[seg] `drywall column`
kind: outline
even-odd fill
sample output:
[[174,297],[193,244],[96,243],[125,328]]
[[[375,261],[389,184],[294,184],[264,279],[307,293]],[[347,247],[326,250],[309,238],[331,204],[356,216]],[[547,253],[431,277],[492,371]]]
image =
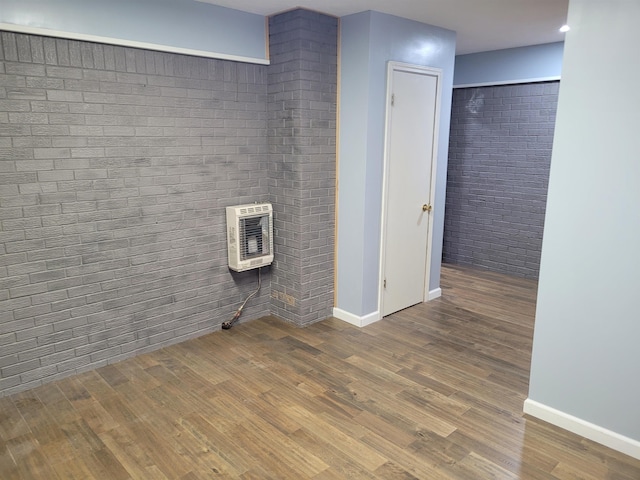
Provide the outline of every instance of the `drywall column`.
[[337,304],[333,314],[344,320],[363,325],[379,319],[378,305],[382,196],[384,153],[387,66],[389,61],[396,61],[442,69],[442,90],[440,120],[438,127],[438,143],[430,279],[429,288],[436,293],[439,289],[444,221],[447,157],[455,48],[455,32],[390,15],[369,11],[341,18],[340,157],[339,166],[337,273]]
[[335,209],[337,50],[337,19],[313,12],[299,9],[270,18],[270,36],[271,64],[268,69],[269,94],[268,107],[269,144],[271,161],[269,167],[269,192],[274,206],[275,246],[275,259],[273,267],[271,309],[274,315],[298,325],[306,325],[328,317],[332,314],[333,298]]
[[626,0],[611,0],[605,3],[591,0],[570,0],[568,21],[572,28],[566,38],[562,82],[559,94],[557,119],[552,156],[542,253],[529,392],[525,411],[640,458],[640,349],[637,344],[640,334],[637,300],[640,283],[640,212],[639,208],[640,148],[637,131],[640,120],[640,92],[636,87],[640,66],[633,58],[637,58],[637,46],[640,42],[640,3]]

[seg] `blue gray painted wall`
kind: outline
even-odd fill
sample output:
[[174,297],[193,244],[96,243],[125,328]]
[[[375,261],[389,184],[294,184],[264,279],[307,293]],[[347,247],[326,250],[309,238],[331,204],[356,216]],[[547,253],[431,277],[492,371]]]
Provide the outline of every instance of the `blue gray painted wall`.
[[0,0],[0,23],[20,27],[37,28],[61,33],[99,36],[108,39],[121,40],[203,51],[225,55],[246,57],[266,62],[266,23],[262,16],[191,0],[58,0],[54,2],[47,0]]
[[603,429],[632,440],[626,443],[640,459],[640,414],[640,358],[637,298],[640,287],[640,209],[640,190],[637,183],[640,174],[638,133],[640,94],[634,86],[640,73],[640,63],[627,61],[637,57],[637,47],[640,43],[640,3],[623,0],[611,0],[606,3],[587,0],[570,0],[569,23],[572,27],[566,39],[562,82],[560,87],[543,244],[530,380],[529,399],[594,426],[591,431],[601,434]]
[[548,44],[536,45],[456,56],[455,63],[454,87],[488,84],[495,84],[517,83],[559,79],[562,72],[563,42],[557,42]]
[[439,68],[443,70],[441,109],[438,142],[433,240],[430,277],[430,289],[439,288],[443,233],[448,143],[456,32],[376,12],[364,12],[341,18],[341,66],[340,127],[337,274],[337,307],[359,317],[376,312],[378,307],[378,280],[379,268],[385,121],[386,73],[388,60]]
[[363,305],[363,277],[365,258],[363,245],[365,241],[365,194],[367,161],[367,139],[368,133],[367,116],[369,97],[369,57],[370,14],[348,16],[341,20],[341,68],[340,125],[339,168],[337,235],[337,306],[347,311],[360,315],[365,311]]

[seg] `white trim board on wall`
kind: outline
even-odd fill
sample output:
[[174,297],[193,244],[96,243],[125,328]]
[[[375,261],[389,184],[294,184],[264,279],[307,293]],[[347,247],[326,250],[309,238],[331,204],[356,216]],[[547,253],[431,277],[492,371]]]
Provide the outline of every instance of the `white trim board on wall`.
[[528,398],[524,403],[523,410],[525,414],[532,416],[596,442],[640,460],[640,441],[635,440],[573,416]]
[[474,83],[467,84],[453,85],[453,89],[464,88],[481,87],[494,86],[511,85],[531,83],[547,82],[552,81],[557,81],[561,80],[561,76],[551,76],[547,77],[541,77],[521,79],[508,80],[502,81],[497,81]]
[[36,35],[75,40],[142,49],[216,59],[233,61],[256,64],[269,65],[270,61],[266,59],[226,54],[215,52],[177,47],[152,43],[143,42],[93,35],[47,29],[48,28],[33,27],[4,23],[0,23],[0,31],[5,31],[17,33]]

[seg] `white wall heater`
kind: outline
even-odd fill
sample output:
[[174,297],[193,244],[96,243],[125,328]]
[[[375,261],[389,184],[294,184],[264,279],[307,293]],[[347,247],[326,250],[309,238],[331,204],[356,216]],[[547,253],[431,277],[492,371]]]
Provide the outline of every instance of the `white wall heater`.
[[271,264],[273,260],[273,211],[271,203],[251,204],[226,207],[228,255],[228,264],[230,269],[238,272],[253,269]]

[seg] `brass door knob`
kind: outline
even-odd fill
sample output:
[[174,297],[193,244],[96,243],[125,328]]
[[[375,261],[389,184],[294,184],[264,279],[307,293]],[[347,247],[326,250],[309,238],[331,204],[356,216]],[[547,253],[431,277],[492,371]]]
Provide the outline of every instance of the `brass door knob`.
[[429,204],[424,204],[422,207],[422,211],[425,212],[431,212],[432,208],[433,207]]

